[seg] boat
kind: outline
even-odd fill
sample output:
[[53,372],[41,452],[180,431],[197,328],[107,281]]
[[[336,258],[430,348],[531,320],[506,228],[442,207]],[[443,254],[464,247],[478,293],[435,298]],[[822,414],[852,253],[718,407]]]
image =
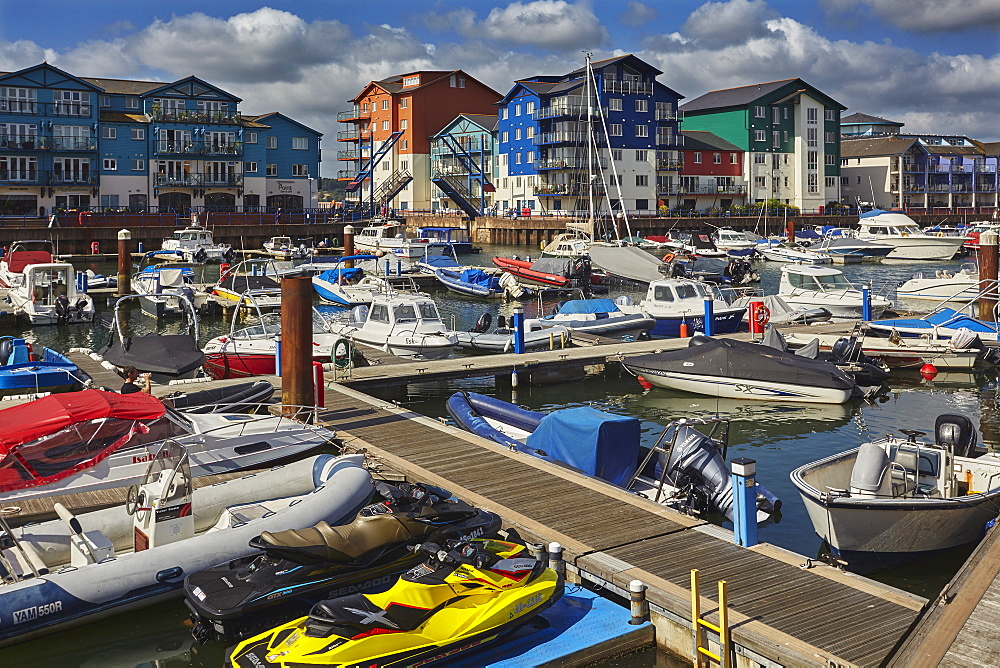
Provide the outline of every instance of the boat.
[[676,350],[625,357],[622,361],[623,366],[634,374],[640,375],[655,386],[712,396],[753,400],[793,401],[812,403],[843,403],[852,397],[856,387],[855,380],[833,364],[767,348],[758,344],[735,340],[718,339],[697,335],[692,337],[687,348]]
[[[456,392],[446,402],[448,413],[461,428],[511,449],[571,468],[581,473],[633,491],[656,501],[692,514],[716,511],[732,519],[732,487],[725,461],[728,419],[693,419],[692,424],[713,424],[719,427],[719,439],[700,439],[701,433],[681,427],[683,421],[669,423],[653,449],[641,447],[639,419],[609,413],[589,407],[564,408],[547,414],[522,408],[514,404],[473,392]],[[779,510],[781,503],[768,491],[760,486],[760,522],[771,512]],[[672,444],[665,452],[657,448],[665,438]]]
[[193,490],[191,460],[183,447],[170,442],[144,466],[145,471],[122,505],[75,515],[58,502],[55,507],[58,519],[11,528],[2,520],[6,546],[3,551],[4,581],[0,588],[0,616],[16,622],[0,626],[0,644],[7,645],[93,621],[109,614],[125,612],[149,603],[182,595],[183,574],[200,570],[225,560],[239,558],[253,551],[248,542],[265,531],[277,531],[289,526],[307,526],[322,521],[340,524],[350,520],[371,498],[374,486],[360,454],[340,457],[321,455],[263,472]]
[[[802,307],[811,309],[822,308],[830,312],[833,318],[852,319],[862,318],[864,313],[864,294],[851,283],[839,269],[807,265],[783,265],[781,269],[781,275],[777,295],[793,308]],[[878,317],[884,311],[892,307],[892,302],[878,295],[868,295],[872,317]]]
[[238,383],[212,389],[183,392],[174,392],[160,397],[174,409],[184,413],[230,413],[256,410],[269,401],[276,390],[270,381],[263,380],[254,382]]
[[212,231],[206,228],[195,225],[174,232],[172,238],[164,239],[161,245],[161,250],[177,252],[182,255],[184,261],[202,264],[208,262],[232,262],[236,256],[236,252],[229,244],[215,243]]
[[564,258],[544,258],[534,261],[509,258],[493,257],[492,262],[505,272],[514,276],[519,282],[532,286],[561,289],[570,288],[576,283],[586,281],[589,285],[590,277],[590,260],[582,257],[575,261]]
[[998,323],[980,320],[941,305],[933,311],[919,318],[894,318],[870,321],[867,326],[879,335],[888,337],[899,336],[906,338],[918,337],[929,340],[935,340],[952,338],[958,332],[963,329],[971,331],[984,341],[998,341]]
[[734,250],[738,251],[756,248],[756,243],[750,240],[744,232],[737,231],[730,228],[718,228],[713,236],[713,241],[717,249],[728,252]]
[[263,243],[263,247],[266,252],[276,259],[283,260],[289,260],[302,259],[310,256],[311,252],[309,248],[306,244],[302,243],[296,246],[290,237],[284,236],[276,236]]
[[342,307],[351,307],[371,303],[373,295],[386,289],[386,283],[381,277],[366,276],[364,270],[358,267],[349,267],[344,263],[355,263],[359,261],[378,259],[372,255],[355,255],[339,258],[331,267],[313,275],[311,279],[314,290],[322,302]]
[[652,281],[669,276],[671,267],[641,248],[629,247],[594,246],[590,250],[590,256],[593,266],[606,272],[608,276],[626,283],[635,283],[646,287]]
[[902,212],[874,209],[860,215],[860,230],[857,238],[891,246],[895,249],[885,257],[889,260],[951,260],[959,251],[964,241],[964,237],[928,235],[924,233],[914,221]]
[[978,265],[974,263],[964,263],[957,272],[952,272],[946,269],[935,270],[933,277],[923,272],[918,272],[908,280],[900,284],[897,289],[897,296],[902,299],[914,299],[939,301],[944,300],[959,302],[967,302],[977,299],[982,291]]
[[132,336],[126,336],[123,323],[125,319],[122,308],[127,301],[140,299],[139,295],[127,295],[116,300],[106,345],[97,351],[104,360],[120,368],[133,367],[141,373],[150,373],[153,382],[166,382],[177,379],[194,378],[205,361],[205,356],[198,347],[199,321],[193,305],[184,294],[176,294],[177,300],[184,305],[187,316],[185,332],[177,334],[163,334],[155,332]]
[[760,296],[759,293],[737,297],[732,303],[732,307],[741,307],[747,310],[742,321],[747,324],[749,330],[749,319],[751,315],[748,308],[752,302],[759,302],[763,304],[764,314],[760,317],[764,320],[764,324],[769,323],[776,325],[807,324],[829,321],[832,316],[829,310],[821,307],[815,308],[802,305],[794,307],[779,296],[775,295]]
[[563,577],[530,554],[525,545],[492,539],[475,539],[470,541],[424,542],[417,548],[427,561],[402,576],[388,591],[378,594],[351,594],[317,603],[307,616],[277,627],[241,642],[227,657],[227,665],[283,668],[338,665],[378,666],[399,665],[422,665],[437,661],[455,662],[465,653],[502,641],[546,610],[564,594]]
[[460,270],[466,268],[458,260],[457,255],[450,245],[437,242],[433,242],[426,245],[423,256],[414,264],[420,273],[433,274],[436,269],[440,268],[444,268],[452,270]]
[[460,270],[441,268],[435,269],[434,274],[438,281],[448,289],[453,292],[467,296],[482,298],[499,298],[504,296],[504,291],[499,278],[480,269],[471,267]]
[[47,347],[41,347],[41,353],[21,338],[3,335],[0,339],[0,397],[21,394],[37,394],[78,390],[91,381],[89,376],[63,355]]
[[843,236],[826,236],[815,244],[810,246],[810,250],[827,255],[833,262],[838,263],[879,262],[893,252],[894,247],[886,244],[878,244],[861,239]]
[[637,305],[632,304],[630,297],[621,298],[615,303],[623,313],[642,313],[656,319],[650,334],[656,337],[678,337],[681,333],[681,324],[690,327],[692,331],[704,331],[705,299],[713,299],[713,332],[719,334],[736,332],[740,325],[747,307],[732,306],[707,284],[683,278],[667,278],[651,282],[644,299]]
[[541,245],[541,254],[542,258],[553,258],[576,259],[588,254],[588,250],[593,241],[587,233],[581,230],[570,230],[566,232],[557,234],[550,243]]
[[361,229],[354,237],[355,248],[359,251],[374,253],[380,251],[404,258],[418,258],[424,254],[424,245],[431,241],[425,238],[407,238],[407,229],[405,223],[394,221],[379,221],[371,220],[371,224]]
[[270,414],[179,412],[152,396],[141,392],[124,395],[93,389],[52,395],[0,410],[0,421],[15,428],[0,435],[0,503],[10,503],[59,494],[97,491],[136,484],[142,478],[148,462],[163,453],[166,444],[183,444],[190,458],[191,475],[197,477],[257,467],[302,454],[326,444],[335,437],[332,431]]
[[673,271],[669,274],[692,278],[696,280],[714,283],[722,285],[741,286],[760,281],[760,277],[747,260],[740,258],[706,257],[694,256],[685,261],[667,254],[664,260],[669,264],[678,265],[683,269],[683,273]]
[[233,265],[220,275],[219,282],[211,288],[211,293],[234,303],[239,307],[246,307],[248,303],[245,297],[251,297],[256,307],[262,309],[273,309],[280,308],[281,298],[280,273],[272,260],[262,260],[248,259]]
[[95,306],[92,298],[77,285],[75,272],[72,264],[53,261],[53,242],[42,240],[12,242],[0,263],[0,287],[8,288],[6,298],[11,308],[20,319],[26,320],[32,325],[92,323],[95,313]]
[[465,228],[443,227],[420,227],[418,230],[418,239],[426,239],[431,243],[448,245],[455,254],[468,254],[478,252],[472,245],[471,238],[469,232]]
[[213,641],[235,642],[308,614],[312,605],[330,596],[384,591],[406,571],[421,564],[422,556],[410,548],[422,542],[442,543],[450,539],[493,538],[501,528],[501,519],[491,512],[479,510],[454,498],[448,490],[421,484],[375,482],[378,502],[363,508],[351,522],[337,526],[324,521],[312,527],[263,532],[249,543],[254,552],[243,558],[227,561],[187,576],[184,581],[185,601],[193,622],[192,633],[200,642]]
[[329,322],[329,332],[335,336],[349,339],[354,343],[380,349],[396,356],[417,359],[439,359],[449,356],[457,342],[456,333],[447,329],[441,319],[434,302],[429,296],[417,293],[405,293],[391,292],[374,296],[371,307],[361,306],[351,309],[348,318]]
[[[185,307],[178,295],[182,293],[198,312],[204,309],[209,300],[209,294],[194,285],[194,273],[190,265],[173,263],[159,264],[145,264],[154,259],[162,259],[163,251],[151,251],[145,255],[140,262],[141,269],[131,278],[131,287],[136,294],[140,295],[139,302],[143,313],[156,318],[184,315]],[[172,251],[166,251],[170,256],[179,257]]]
[[117,288],[117,275],[105,275],[96,273],[91,269],[86,269],[85,273],[87,280],[85,292],[92,290],[97,290],[109,288]]
[[622,338],[646,337],[656,323],[654,317],[641,312],[624,313],[612,299],[573,299],[560,302],[553,314],[537,319],[542,328],[559,325],[573,332],[605,337]]
[[978,254],[981,234],[987,231],[991,231],[995,233],[1000,233],[1000,222],[990,221],[969,222],[965,229],[964,236],[965,240],[962,247],[963,252],[970,255],[974,255]]
[[792,350],[784,337],[774,325],[769,324],[759,344],[783,352],[792,352],[796,355],[833,364],[853,378],[861,393],[866,396],[877,394],[885,387],[889,377],[889,367],[879,360],[864,355],[858,336],[842,337],[832,343],[828,350],[823,348],[820,339],[816,338]]
[[[921,367],[925,364],[930,364],[939,369],[973,369],[989,351],[983,347],[957,347],[952,340],[939,340],[935,341],[900,337],[883,338],[878,336],[865,336],[863,334],[858,338],[863,354],[868,357],[881,360],[890,367]],[[791,348],[805,346],[816,340],[822,351],[832,351],[834,345],[844,337],[839,334],[805,333],[807,334],[791,333],[785,335],[786,341]]]
[[[511,352],[514,348],[515,334],[504,315],[498,315],[496,328],[491,332],[492,315],[488,312],[481,315],[472,331],[456,331],[457,347],[468,349],[496,352]],[[565,348],[571,340],[573,332],[561,325],[543,327],[538,319],[524,319],[524,345],[526,350]]]
[[789,477],[801,496],[815,531],[852,570],[868,571],[926,558],[941,551],[976,542],[982,536],[986,523],[996,517],[1000,496],[1000,458],[991,453],[978,456],[976,430],[967,416],[943,413],[935,421],[933,443],[920,439],[926,433],[912,429],[900,429],[905,438],[892,435],[793,469]]
[[832,258],[828,255],[814,251],[798,244],[786,242],[760,247],[757,252],[766,260],[791,263],[801,263],[820,264],[832,262]]

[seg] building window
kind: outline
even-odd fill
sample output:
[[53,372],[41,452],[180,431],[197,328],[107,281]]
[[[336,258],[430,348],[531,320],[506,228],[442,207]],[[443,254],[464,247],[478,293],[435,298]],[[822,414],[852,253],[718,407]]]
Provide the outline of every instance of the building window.
[[102,139],[109,140],[116,140],[116,127],[110,127],[106,126],[102,128]]
[[409,102],[410,98],[406,97],[402,97],[404,98],[400,98],[399,105],[400,109],[405,109],[409,107]]
[[786,121],[789,117],[789,111],[788,107],[784,107],[783,110],[783,116]]
[[408,160],[400,160],[399,163],[399,169],[403,171],[407,171],[408,169]]
[[835,141],[835,133],[833,132],[826,132],[825,135],[825,143],[834,143]]
[[812,170],[816,170],[818,165],[818,153],[815,151],[807,151],[807,169]]
[[779,123],[781,119],[780,111],[780,107],[772,107],[772,123]]
[[132,159],[131,163],[131,167],[132,171],[145,171],[145,159]]
[[609,98],[608,102],[609,104],[609,111],[622,111],[622,98]]
[[53,99],[55,104],[54,109],[54,113],[58,115],[87,116],[91,115],[90,98],[90,93],[78,91],[53,91]]
[[766,187],[766,177],[762,176],[754,177],[754,184],[756,188],[762,188]]
[[754,164],[766,164],[766,154],[760,153],[754,153]]
[[408,150],[408,140],[403,139],[405,140],[401,140],[400,145],[400,150],[404,150],[402,151]]
[[722,154],[720,153],[713,153],[713,164],[722,164]]
[[526,114],[531,115],[534,111],[535,107],[535,103],[532,101],[530,101],[526,103]]
[[456,75],[454,74],[450,76],[450,87],[455,88],[465,88],[465,77],[461,75]]
[[824,116],[826,121],[836,121],[836,111],[833,109],[824,109]]
[[400,130],[404,130],[408,129],[408,119],[400,119]]
[[103,167],[104,171],[117,171],[117,160],[110,158],[105,158],[103,161]]
[[266,142],[266,149],[278,149],[278,141],[276,136],[268,136]]
[[131,128],[131,140],[145,140],[145,128]]
[[836,185],[836,177],[825,177],[825,187],[828,188],[834,188]]
[[520,141],[522,137],[521,134],[521,128],[515,128],[515,135],[514,137],[515,141]]
[[646,99],[635,99],[635,111],[639,113],[644,113],[648,112],[648,103]]
[[505,120],[508,119],[508,110],[505,106],[501,111],[501,118]]
[[755,106],[755,117],[760,118],[766,118],[766,108],[763,106]]
[[829,154],[825,154],[824,163],[829,166],[836,166],[836,156],[828,153]]
[[808,188],[808,192],[813,193],[818,193],[818,174],[807,174]]
[[390,128],[390,121],[384,119],[381,123],[381,129],[384,131],[388,131]]
[[277,165],[276,163],[266,163],[266,176],[277,176],[278,172]]
[[845,187],[849,186],[849,177],[845,176],[841,176],[841,185]]
[[508,143],[509,141],[509,131],[503,131],[502,136],[501,142],[504,143]]
[[308,150],[309,146],[309,142],[307,137],[292,137],[292,150]]
[[517,151],[515,159],[515,164],[519,164],[518,165],[522,164],[522,153]]
[[781,135],[780,131],[772,131],[772,144],[773,148],[780,148],[781,144]]
[[635,160],[638,162],[646,162],[648,158],[648,152],[645,150],[636,150],[635,155]]
[[389,171],[391,167],[391,163],[387,161],[382,163],[383,165],[383,171]]
[[111,108],[112,104],[111,96],[105,95],[100,96],[101,108]]
[[738,164],[738,154],[736,153],[731,153],[730,156],[730,164],[734,165]]
[[245,143],[250,144],[258,144],[258,132],[247,132],[245,135]]
[[410,77],[405,77],[402,84],[404,87],[413,86],[419,85],[420,81],[420,76],[412,76]]
[[807,111],[807,123],[812,124],[816,124],[818,117],[817,109],[813,107],[809,107],[806,111]]
[[637,125],[635,127],[636,133],[636,137],[648,137],[648,125]]
[[858,175],[856,183],[860,185],[862,182],[862,177]]
[[816,147],[818,144],[817,136],[819,131],[815,128],[807,128],[807,146],[812,147]]
[[244,168],[244,173],[252,173],[256,174],[258,171],[258,164],[255,160],[250,162],[246,162]]
[[644,174],[636,174],[635,177],[635,185],[638,187],[643,187],[648,186],[648,176]]
[[125,109],[139,109],[139,98],[133,97],[127,97],[125,101]]
[[762,142],[766,141],[766,136],[764,130],[754,130],[754,137],[756,142]]
[[609,136],[622,136],[622,124],[609,124],[608,127]]
[[693,155],[693,162],[696,164],[701,164],[702,162],[702,156],[701,152],[694,152]]
[[624,158],[622,156],[623,152],[622,149],[612,149],[611,154],[612,152],[612,159],[616,161],[620,161]]
[[530,139],[534,137],[534,126],[527,126],[525,130],[526,130],[526,139]]
[[784,131],[783,132],[783,141],[787,143],[788,141],[788,131],[786,130]]
[[647,199],[636,199],[635,202],[635,210],[648,210],[649,207]]
[[381,105],[382,110],[388,110],[389,108],[390,100],[388,99],[383,99]]
[[308,165],[300,164],[292,164],[292,176],[305,177],[309,175],[308,169]]
[[515,117],[520,116],[521,114],[521,105],[516,103],[515,108]]

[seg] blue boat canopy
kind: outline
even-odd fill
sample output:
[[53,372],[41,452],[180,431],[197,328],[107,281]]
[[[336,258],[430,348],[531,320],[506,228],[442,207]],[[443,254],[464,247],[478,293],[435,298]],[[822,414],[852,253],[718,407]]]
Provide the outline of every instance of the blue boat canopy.
[[499,287],[499,279],[491,275],[480,269],[465,269],[460,274],[460,280],[465,283],[480,286],[486,289],[493,289]]
[[639,457],[640,425],[639,419],[611,414],[588,407],[578,407],[559,410],[545,416],[527,440],[528,447],[544,451],[551,458],[561,461],[586,473],[622,487],[627,485],[636,471]]
[[880,325],[898,328],[922,328],[930,330],[936,327],[946,327],[951,329],[966,328],[977,333],[992,333],[997,332],[997,325],[973,318],[948,308],[944,308],[923,318],[908,318],[879,320],[874,322]]
[[322,272],[318,275],[319,279],[332,283],[337,283],[341,277],[347,280],[352,280],[360,276],[364,270],[357,268],[337,267],[339,268],[329,269]]
[[562,305],[559,310],[559,314],[584,314],[615,313],[619,311],[618,307],[612,299],[602,298],[598,299],[569,300]]

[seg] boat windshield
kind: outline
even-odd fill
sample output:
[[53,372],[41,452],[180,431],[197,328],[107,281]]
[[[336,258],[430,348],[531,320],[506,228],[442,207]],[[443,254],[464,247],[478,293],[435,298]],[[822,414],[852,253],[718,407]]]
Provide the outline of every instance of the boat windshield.
[[32,301],[42,305],[50,306],[54,305],[57,298],[61,296],[68,296],[69,285],[73,284],[72,267],[68,265],[63,266],[39,268],[33,269],[31,273]]
[[433,320],[441,320],[434,303],[428,302],[420,302],[418,306],[421,318],[426,321]]
[[417,320],[417,311],[413,304],[402,304],[394,307],[393,312],[394,322],[409,322]]
[[903,235],[917,235],[922,234],[921,230],[918,226],[914,225],[906,225],[902,226],[899,226],[893,229],[893,232]]
[[847,279],[843,274],[836,274],[832,275],[822,275],[814,277],[821,290],[848,290],[853,289],[853,285]]

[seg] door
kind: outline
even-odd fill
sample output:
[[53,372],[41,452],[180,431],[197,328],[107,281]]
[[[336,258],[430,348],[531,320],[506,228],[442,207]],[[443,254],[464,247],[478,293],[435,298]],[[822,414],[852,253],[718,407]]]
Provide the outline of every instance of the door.
[[171,210],[182,213],[187,211],[191,206],[191,195],[188,193],[172,192],[170,193],[161,193],[158,198],[160,211],[162,212]]

